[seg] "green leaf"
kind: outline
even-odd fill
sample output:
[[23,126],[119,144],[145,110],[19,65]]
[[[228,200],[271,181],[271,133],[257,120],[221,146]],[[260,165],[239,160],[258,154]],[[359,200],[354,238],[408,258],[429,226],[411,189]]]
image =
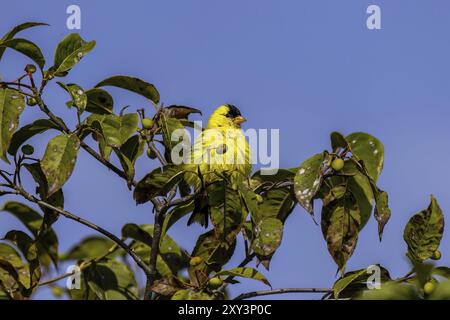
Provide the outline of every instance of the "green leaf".
[[[176,274],[178,271],[187,266],[188,260],[186,253],[178,245],[172,238],[165,234],[160,240],[159,255],[157,261],[157,270],[162,276],[166,276],[170,274]],[[149,258],[151,249],[153,232],[153,225],[147,225],[126,224],[122,229],[122,237],[132,239],[140,242],[140,244],[136,243],[131,246],[139,256],[145,257],[145,260]]]
[[135,165],[136,161],[142,154],[144,150],[144,142],[139,135],[134,135],[129,139],[118,149],[114,149],[121,163],[122,167],[124,171],[127,175],[129,184],[131,184],[134,178],[135,172]]
[[337,281],[334,284],[332,289],[333,289],[334,298],[337,299],[339,298],[339,294],[350,285],[354,281],[367,273],[367,269],[363,269],[349,273],[347,273]]
[[112,114],[114,103],[113,99],[110,94],[106,91],[98,88],[94,88],[86,91],[87,99],[86,111],[96,114]]
[[351,192],[357,203],[360,210],[361,219],[360,230],[364,227],[370,218],[372,213],[374,197],[373,192],[370,181],[366,176],[361,173],[359,173],[354,176],[348,178],[347,183],[347,189]]
[[173,118],[168,117],[163,114],[161,116],[160,125],[163,135],[163,139],[164,145],[169,152],[173,149],[173,147],[179,143],[179,141],[172,141],[172,134],[177,130],[185,130],[184,126],[183,125],[179,119]]
[[198,256],[202,258],[206,263],[206,265],[202,267],[206,270],[211,271],[219,271],[223,265],[224,265],[229,261],[233,254],[236,246],[236,241],[234,241],[230,244],[215,236],[213,229],[201,235],[198,239],[195,246],[191,256]]
[[335,152],[336,151],[340,148],[341,149],[345,149],[348,147],[348,143],[344,136],[340,133],[335,131],[331,133],[330,137],[333,151]]
[[19,124],[19,116],[23,111],[25,106],[24,97],[16,91],[11,89],[1,88],[0,91],[0,156],[5,162],[9,163],[9,160],[7,158],[6,153],[10,145],[12,137]]
[[418,262],[422,262],[430,258],[438,248],[443,235],[444,227],[444,216],[434,196],[431,196],[431,201],[429,207],[413,216],[408,222],[404,231],[404,239],[408,246],[408,257],[413,261]]
[[417,293],[417,289],[413,286],[408,284],[400,283],[393,281],[384,284],[381,289],[377,290],[366,290],[362,292],[358,299],[365,300],[418,300],[419,298]]
[[162,109],[164,113],[167,117],[179,119],[185,119],[187,120],[189,115],[191,114],[195,114],[196,113],[202,115],[202,112],[198,109],[186,106],[175,105],[171,105]]
[[74,169],[80,144],[80,141],[75,134],[64,134],[55,137],[49,141],[43,158],[41,162],[41,168],[46,177],[48,184],[48,196],[50,196],[59,190],[65,183],[68,180]]
[[29,40],[17,38],[15,39],[11,39],[4,42],[0,44],[1,47],[7,47],[17,51],[23,54],[28,57],[36,63],[42,71],[45,64],[45,60],[41,51],[39,47]]
[[299,203],[308,213],[312,214],[314,213],[313,204],[313,199],[316,194],[320,188],[322,183],[323,175],[322,169],[325,158],[325,153],[320,153],[313,156],[301,164],[296,175],[294,179],[294,188],[295,194]]
[[155,104],[159,103],[160,96],[159,93],[153,85],[142,80],[137,78],[121,75],[117,75],[119,76],[114,76],[104,80],[97,84],[95,87],[99,87],[110,86],[121,88],[138,94],[143,96],[150,100]]
[[[333,286],[333,291],[334,299],[343,298],[341,299],[349,298],[353,298],[357,297],[367,290],[371,290],[368,287],[367,282],[369,278],[373,273],[369,268],[349,272],[347,273],[335,282]],[[385,282],[392,280],[388,271],[388,270],[383,267],[377,264],[376,267],[380,268],[380,285],[383,286]]]
[[165,235],[168,230],[173,225],[179,220],[186,215],[194,210],[194,200],[193,200],[189,202],[188,203],[176,206],[170,211],[168,213],[165,218],[162,228],[162,235]]
[[70,94],[72,100],[69,102],[69,106],[73,106],[77,108],[80,114],[84,111],[87,105],[87,96],[83,89],[78,85],[76,84],[65,84],[61,82],[57,82],[57,84],[67,92]]
[[30,279],[27,265],[23,262],[21,257],[17,251],[11,246],[5,243],[0,243],[0,294],[4,288],[5,299],[9,298],[12,299],[23,299],[23,296],[26,296],[28,292],[27,288],[30,283]]
[[276,218],[284,222],[295,207],[296,202],[289,188],[278,188],[276,189],[272,189],[266,192],[263,196],[263,202],[259,204],[259,209],[260,215],[263,219],[273,217],[271,218]]
[[5,203],[1,210],[10,213],[23,223],[26,228],[34,235],[38,242],[38,249],[41,263],[46,266],[48,265],[50,260],[56,265],[58,260],[58,239],[56,234],[52,228],[48,229],[44,234],[39,234],[43,223],[43,217],[38,212],[21,203],[13,201],[10,201]]
[[348,260],[353,253],[357,243],[360,221],[360,211],[355,201],[349,197],[343,197],[322,208],[322,218],[321,223],[323,235],[327,243],[328,250],[334,260],[338,266],[341,273],[344,273],[345,267]]
[[180,166],[171,165],[167,165],[167,166],[160,168],[155,169],[138,182],[134,191],[133,196],[137,204],[142,204],[148,201],[156,196],[163,196],[167,194],[183,177],[185,171],[182,171]]
[[[64,208],[64,195],[62,189],[59,190],[53,194],[49,197],[47,197],[48,191],[48,185],[47,180],[41,168],[40,163],[37,162],[29,164],[24,164],[24,166],[27,170],[32,176],[35,181],[38,185],[37,192],[42,200],[58,208]],[[59,216],[59,212],[55,210],[50,209],[42,205],[39,205],[44,214],[43,222],[42,222],[39,233],[40,234],[46,233],[50,228],[53,223],[57,220]]]
[[[19,25],[15,27],[3,36],[0,40],[0,45],[9,40],[13,38],[19,32],[32,27],[39,26],[47,26],[49,25],[45,23],[35,22],[28,22]],[[6,48],[0,46],[0,60]]]
[[85,298],[99,300],[135,300],[139,299],[139,293],[137,283],[133,273],[125,264],[115,260],[109,260],[98,263],[94,263],[83,271],[83,280],[81,283],[81,289],[77,290],[71,290],[71,295],[75,294],[75,298]]
[[[114,244],[112,241],[106,238],[98,236],[90,236],[85,238],[79,243],[68,250],[66,254],[62,255],[61,260],[88,260],[97,258],[102,256],[108,252],[108,251]],[[107,255],[110,257],[113,255]]]
[[77,33],[73,33],[66,36],[58,45],[55,52],[54,64],[52,68],[56,76],[64,76],[64,73],[68,71],[84,57],[88,53],[95,47],[96,41],[85,42]]
[[271,256],[281,244],[283,233],[283,223],[279,220],[275,218],[266,218],[256,223],[254,227],[254,231],[255,237],[252,243],[252,248],[257,255],[261,257],[271,257]]
[[377,193],[376,200],[376,204],[374,214],[376,219],[378,223],[378,232],[380,241],[382,240],[382,236],[384,228],[386,224],[390,218],[391,215],[391,211],[388,205],[388,194],[384,191],[380,191]]
[[299,168],[282,169],[281,167],[276,174],[267,175],[263,175],[260,170],[254,173],[250,181],[250,186],[255,192],[259,192],[262,186],[271,185],[277,183],[293,181],[296,174]]
[[218,276],[224,275],[225,276],[229,276],[245,278],[256,280],[262,282],[268,286],[271,287],[271,285],[264,275],[255,269],[250,267],[239,267],[228,270],[223,270],[217,273]]
[[224,239],[233,243],[235,237],[239,232],[244,222],[247,215],[245,208],[241,202],[241,199],[239,193],[231,188],[225,181],[220,181],[207,187],[208,198],[208,202],[211,212],[211,220],[215,228],[216,236]]
[[215,298],[204,292],[198,292],[191,290],[187,289],[183,289],[178,291],[173,295],[171,299],[174,300],[212,300]]
[[98,137],[100,148],[102,155],[105,159],[109,159],[109,155],[112,149],[110,148],[119,148],[130,138],[133,133],[137,131],[139,118],[138,114],[134,113],[131,113],[120,116],[112,114],[104,115],[92,114],[87,119],[87,124],[95,126],[96,122],[101,130],[103,137]]
[[370,177],[376,182],[383,168],[384,158],[384,147],[382,143],[376,138],[367,133],[361,132],[357,132],[349,135],[346,138],[350,145],[352,154],[359,159],[363,161],[366,168]]
[[37,246],[33,239],[25,233],[21,231],[16,230],[12,230],[7,233],[3,239],[8,241],[17,246],[22,253],[25,258],[28,262],[29,276],[30,282],[26,286],[27,288],[32,289],[38,284],[41,274],[39,258]]
[[59,130],[58,126],[52,121],[48,119],[38,119],[32,123],[24,126],[17,130],[12,137],[8,152],[11,155],[15,155],[22,144],[32,137],[36,135],[44,132],[50,129],[54,129]]

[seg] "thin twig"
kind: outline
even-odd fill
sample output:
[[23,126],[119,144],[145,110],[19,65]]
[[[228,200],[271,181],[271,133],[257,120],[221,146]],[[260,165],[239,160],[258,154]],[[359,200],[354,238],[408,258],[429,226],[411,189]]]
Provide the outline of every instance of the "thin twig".
[[[99,262],[100,261],[104,258],[118,249],[118,245],[115,243],[106,253],[98,257],[82,263],[78,266],[80,271],[84,270],[95,262]],[[56,277],[39,283],[38,286],[43,286],[51,284],[73,275],[76,271],[75,269],[74,271],[66,273]]]
[[104,235],[110,239],[126,251],[147,275],[151,271],[148,265],[144,263],[142,259],[135,253],[133,249],[129,247],[126,243],[110,232],[89,221],[78,216],[68,211],[54,206],[50,204],[35,197],[27,192],[23,189],[18,189],[18,192],[26,199],[39,205],[47,208],[57,212],[67,218],[73,220],[90,228]]
[[331,289],[323,288],[283,288],[285,289],[280,289],[266,290],[250,292],[241,294],[232,300],[241,300],[248,299],[254,297],[272,295],[278,294],[295,293],[328,293],[332,290]]

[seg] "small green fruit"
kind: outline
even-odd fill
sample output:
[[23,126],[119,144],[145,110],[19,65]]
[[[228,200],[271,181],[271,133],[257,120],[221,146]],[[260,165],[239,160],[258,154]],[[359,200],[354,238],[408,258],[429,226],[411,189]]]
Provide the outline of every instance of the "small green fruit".
[[232,186],[232,190],[237,191],[238,189],[238,185],[235,183],[233,183]]
[[258,194],[256,196],[256,200],[258,204],[264,203],[262,202],[264,201],[262,196]]
[[148,130],[152,128],[154,123],[152,119],[148,118],[144,118],[143,120],[142,118],[142,125],[144,129]]
[[63,288],[62,288],[58,286],[53,286],[51,290],[53,295],[57,298],[61,298],[63,296],[64,292]]
[[155,152],[150,148],[148,148],[147,151],[147,156],[151,159],[155,159],[157,156]]
[[223,280],[219,277],[216,277],[209,279],[208,283],[208,287],[213,290],[217,289],[222,286],[223,282]]
[[339,171],[343,169],[344,165],[344,163],[343,159],[339,158],[335,158],[337,159],[334,159],[332,163],[332,167],[335,171]]
[[36,103],[38,103],[36,98],[32,97],[28,97],[26,102],[28,106],[34,106],[38,104]]
[[36,66],[32,64],[27,64],[24,70],[26,73],[31,74],[35,73],[36,71]]
[[32,155],[34,152],[34,147],[28,144],[21,146],[21,150],[24,155]]
[[440,251],[438,250],[436,250],[433,254],[431,258],[431,259],[436,260],[437,260],[441,259],[441,255],[442,256]]
[[436,286],[433,282],[429,281],[427,282],[426,282],[423,288],[425,294],[427,295],[431,294],[434,290]]
[[195,267],[201,264],[202,262],[203,264],[203,259],[201,257],[197,256],[191,258],[189,264],[190,262],[190,266]]

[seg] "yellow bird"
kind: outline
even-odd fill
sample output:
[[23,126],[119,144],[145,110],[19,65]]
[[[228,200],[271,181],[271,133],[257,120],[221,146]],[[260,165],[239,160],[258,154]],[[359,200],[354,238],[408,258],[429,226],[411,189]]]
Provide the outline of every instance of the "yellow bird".
[[[219,107],[214,111],[209,119],[205,128],[202,132],[196,139],[193,146],[190,159],[191,163],[185,165],[185,180],[198,191],[203,186],[207,186],[213,182],[223,180],[224,176],[228,177],[231,184],[238,184],[248,178],[252,170],[251,157],[249,145],[241,128],[241,124],[246,121],[238,108],[232,105],[227,104]],[[189,222],[197,221],[204,225],[208,223],[204,219],[207,213],[203,212],[203,215],[197,214],[195,211],[201,211],[205,208],[205,204],[199,204],[200,200],[196,202],[196,208]]]
[[190,159],[192,162],[186,165],[186,181],[192,186],[196,188],[200,187],[201,181],[198,172],[199,170],[205,186],[217,180],[222,180],[224,175],[228,176],[233,183],[237,183],[246,179],[250,174],[252,170],[249,145],[241,129],[241,124],[246,121],[237,107],[227,104],[219,107],[214,111],[208,121],[205,129],[195,140]]

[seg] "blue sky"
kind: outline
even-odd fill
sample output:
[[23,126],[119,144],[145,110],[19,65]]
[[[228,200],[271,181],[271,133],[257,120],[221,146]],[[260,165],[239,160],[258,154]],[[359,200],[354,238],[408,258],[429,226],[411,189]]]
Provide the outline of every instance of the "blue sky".
[[[52,26],[37,28],[20,34],[40,45],[49,61],[59,40],[71,31],[66,28],[66,7],[77,3],[82,9],[82,26],[80,33],[85,40],[97,39],[97,47],[63,80],[77,83],[87,89],[110,75],[125,74],[138,76],[156,85],[165,104],[183,104],[201,108],[206,116],[221,103],[234,103],[248,119],[248,128],[280,128],[280,155],[282,168],[297,166],[308,157],[329,147],[329,133],[335,129],[346,134],[356,131],[366,131],[379,138],[385,144],[385,167],[378,184],[389,193],[392,217],[385,230],[383,242],[379,243],[373,218],[361,233],[356,251],[348,264],[348,271],[378,262],[388,268],[393,276],[402,276],[410,267],[405,256],[406,246],[402,238],[404,225],[412,215],[428,205],[430,194],[435,194],[444,212],[450,211],[448,160],[450,156],[449,138],[450,98],[450,3],[444,0],[350,1],[293,1],[236,0],[224,1],[130,1],[126,3],[109,1],[22,1],[4,3],[0,12],[0,32],[4,33],[16,24],[27,21],[45,21]],[[118,234],[124,222],[151,223],[153,218],[149,205],[136,207],[125,184],[81,151],[75,173],[64,188],[67,208]],[[327,252],[321,232],[303,209],[297,208],[287,221],[282,245],[274,257],[270,272],[263,270],[274,287],[330,287],[335,280],[336,268]],[[59,235],[61,250],[66,250],[83,236],[92,234],[91,230],[61,218],[54,227]],[[11,80],[21,72],[28,60],[8,50],[0,63],[0,76]],[[63,117],[75,117],[65,108],[66,95],[58,86],[50,85],[45,96],[51,109]],[[192,247],[200,228],[186,228],[184,219],[170,230],[169,234],[187,249]],[[130,105],[132,109],[148,106],[143,99],[119,90],[110,90],[114,94],[116,112],[121,106]],[[366,8],[371,4],[380,5],[382,14],[382,30],[366,29]],[[243,281],[231,290],[233,296],[244,291],[264,289],[262,284]],[[0,214],[0,235],[20,225],[9,216]],[[141,177],[156,165],[143,156],[138,163],[137,177]],[[445,234],[441,246],[443,254],[442,264],[450,264],[450,239]],[[32,140],[38,151],[42,153],[47,142],[55,133],[50,132]],[[37,110],[27,110],[21,120],[24,125],[39,116]],[[285,295],[276,298],[316,298],[316,295]],[[236,265],[242,258],[241,250],[229,265]],[[37,297],[51,297],[45,289]]]

